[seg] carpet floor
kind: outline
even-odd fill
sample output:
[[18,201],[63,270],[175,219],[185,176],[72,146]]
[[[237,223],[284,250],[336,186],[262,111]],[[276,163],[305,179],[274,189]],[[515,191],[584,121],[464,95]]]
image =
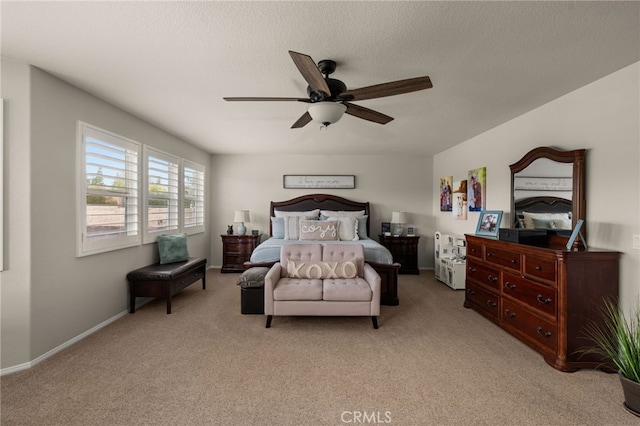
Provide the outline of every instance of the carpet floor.
[[464,291],[454,291],[433,279],[433,271],[424,271],[418,276],[399,276],[399,306],[382,306],[378,330],[373,329],[369,317],[274,317],[271,329],[265,329],[263,315],[241,315],[238,274],[221,274],[217,268],[208,270],[206,291],[197,282],[174,297],[172,315],[166,315],[164,300],[155,300],[31,368],[1,378],[1,425],[330,425],[353,424],[437,425],[639,425],[640,419],[623,409],[623,396],[617,375],[588,370],[565,374],[549,367],[537,353],[474,312],[463,307]]

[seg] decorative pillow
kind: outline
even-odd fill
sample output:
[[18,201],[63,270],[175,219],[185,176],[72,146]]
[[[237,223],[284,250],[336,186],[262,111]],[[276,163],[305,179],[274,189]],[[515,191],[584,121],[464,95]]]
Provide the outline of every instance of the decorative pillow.
[[272,227],[272,237],[275,238],[280,239],[284,239],[285,237],[285,230],[284,217],[271,217]]
[[359,239],[368,239],[367,227],[368,215],[363,215],[365,216],[360,216],[356,218],[358,222],[358,235]]
[[343,216],[345,217],[329,217],[327,221],[335,221],[339,223],[339,229],[338,231],[339,239],[343,241],[351,241],[358,240],[358,227],[357,218],[355,217]]
[[189,260],[189,256],[187,244],[187,236],[185,232],[180,234],[168,235],[161,235],[157,237],[160,260],[160,264],[167,264]]
[[534,222],[533,224],[533,219],[546,220],[557,220],[555,219],[564,220],[570,220],[568,213],[534,213],[523,211],[524,221],[524,227],[527,229],[534,229],[535,227]]
[[305,218],[302,216],[287,216],[283,218],[284,224],[284,240],[299,240],[299,226],[300,220]]
[[366,213],[365,212],[364,210],[354,211],[338,211],[324,210],[320,210],[319,213],[321,216],[332,217],[342,217],[346,216],[351,217],[357,217],[362,216]]
[[339,228],[339,221],[302,220],[300,220],[300,225],[299,240],[310,240],[333,241],[339,240],[338,230]]
[[318,279],[337,278],[355,278],[357,275],[357,267],[354,260],[342,262],[309,262],[290,260],[287,263],[287,277],[292,278]]
[[308,211],[287,211],[275,210],[274,213],[275,217],[301,216],[305,217],[309,219],[316,219],[319,217],[320,211],[319,209]]
[[252,267],[252,268],[245,270],[238,281],[237,284],[242,286],[244,288],[256,287],[260,287],[264,286],[264,278],[271,268],[266,267]]
[[534,227],[537,229],[562,229],[567,230],[571,229],[571,221],[568,219],[539,219],[533,218]]

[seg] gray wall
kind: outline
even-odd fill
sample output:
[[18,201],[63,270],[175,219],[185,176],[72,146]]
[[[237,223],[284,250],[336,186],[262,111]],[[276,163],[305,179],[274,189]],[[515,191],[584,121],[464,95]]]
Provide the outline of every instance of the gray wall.
[[[269,202],[286,200],[309,193],[328,193],[359,201],[371,202],[370,233],[372,238],[377,239],[381,228],[381,222],[390,222],[392,211],[400,210],[407,212],[408,218],[420,237],[418,250],[420,267],[433,267],[433,226],[432,205],[433,201],[432,168],[432,158],[415,156],[345,155],[329,155],[213,155],[211,165],[212,238],[211,243],[212,265],[220,265],[222,260],[221,241],[218,235],[226,232],[227,225],[232,223],[234,210],[246,209],[251,211],[251,223],[246,227],[260,230],[266,239],[269,228]],[[325,190],[283,189],[283,174],[334,174],[355,175],[356,189]]]
[[[487,166],[487,209],[510,212],[510,165],[516,162],[528,151],[538,146],[552,146],[567,150],[585,148],[587,152],[586,165],[587,239],[589,246],[622,252],[620,267],[620,304],[628,308],[638,303],[640,287],[640,250],[632,249],[632,236],[640,233],[640,126],[639,86],[640,63],[636,63],[454,147],[435,156],[433,174],[434,190],[442,176],[454,175],[454,180],[466,179],[468,169]],[[453,220],[450,213],[440,212],[437,204],[433,211],[438,229],[445,232],[474,233],[479,213],[469,213],[468,220]],[[511,222],[507,214],[503,219],[503,226]]]
[[[21,166],[26,168],[30,184],[15,178],[25,173],[21,170],[10,170],[6,180],[9,195],[22,190],[28,198],[26,204],[10,195],[8,224],[11,230],[7,269],[2,275],[2,307],[21,306],[20,314],[2,311],[2,368],[29,362],[102,323],[126,311],[128,306],[126,272],[157,261],[157,245],[149,244],[80,258],[76,258],[76,120],[82,120],[126,137],[207,166],[210,159],[209,155],[143,121],[36,68],[22,67],[12,77],[20,82],[28,75],[28,100],[24,100],[25,93],[13,94],[2,91],[7,101],[5,112],[9,114],[9,127],[17,119],[22,123],[23,111],[14,110],[14,102],[30,104],[30,136],[5,141],[9,152],[26,150],[30,157],[22,156]],[[209,257],[209,230],[189,237],[190,255]],[[29,254],[14,251],[14,244],[31,248]],[[17,236],[13,228],[16,222],[24,227]],[[24,331],[30,338],[30,344],[25,349]],[[24,268],[30,272],[23,275]]]

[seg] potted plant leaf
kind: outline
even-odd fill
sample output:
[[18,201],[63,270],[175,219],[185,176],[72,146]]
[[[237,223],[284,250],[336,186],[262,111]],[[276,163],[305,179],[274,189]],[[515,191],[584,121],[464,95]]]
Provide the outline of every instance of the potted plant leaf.
[[616,304],[606,300],[602,308],[603,322],[599,324],[592,322],[586,325],[585,331],[587,338],[593,342],[593,346],[581,349],[584,354],[595,354],[611,360],[617,367],[625,398],[624,407],[635,415],[640,416],[640,310],[637,306],[630,314],[628,318],[621,312]]

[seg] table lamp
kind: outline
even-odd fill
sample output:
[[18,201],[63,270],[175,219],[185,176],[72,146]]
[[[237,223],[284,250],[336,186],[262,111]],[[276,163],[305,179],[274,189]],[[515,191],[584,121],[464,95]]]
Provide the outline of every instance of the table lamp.
[[247,210],[236,210],[235,213],[234,218],[234,222],[239,222],[240,224],[237,229],[237,234],[240,235],[245,235],[246,233],[246,228],[244,224],[244,222],[250,222],[250,212]]
[[392,212],[391,223],[395,225],[393,229],[393,236],[402,236],[404,230],[402,225],[407,223],[407,218],[405,212]]

